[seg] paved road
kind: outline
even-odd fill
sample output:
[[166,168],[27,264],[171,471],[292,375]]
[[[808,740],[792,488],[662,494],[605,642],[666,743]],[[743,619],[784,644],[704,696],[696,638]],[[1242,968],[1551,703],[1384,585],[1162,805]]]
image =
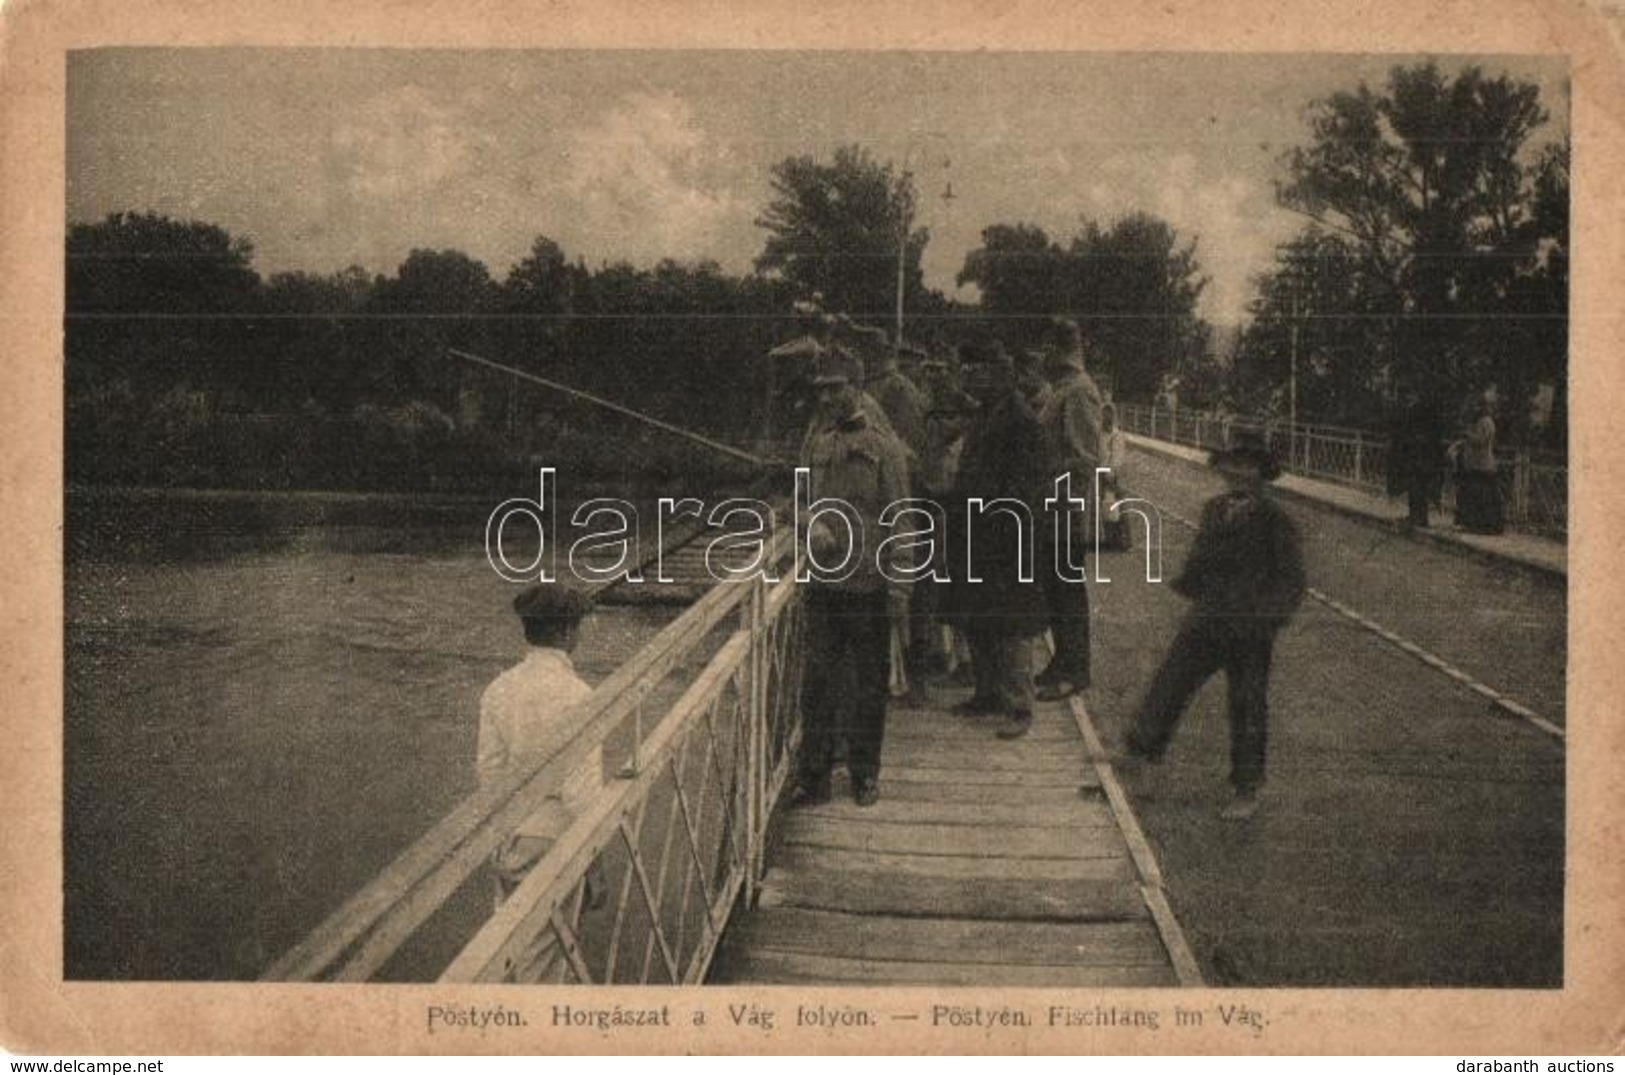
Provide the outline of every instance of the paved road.
[[[1272,689],[1270,780],[1263,811],[1245,826],[1220,822],[1214,814],[1226,797],[1227,741],[1222,680],[1211,682],[1193,704],[1165,763],[1126,777],[1136,810],[1163,864],[1173,904],[1212,985],[1558,985],[1562,979],[1564,750],[1562,742],[1513,717],[1319,603],[1309,603],[1280,640]],[[1305,532],[1311,584],[1563,724],[1566,599],[1562,587],[1299,503],[1287,504]],[[1108,737],[1124,728],[1185,606],[1165,585],[1148,585],[1133,553],[1105,557],[1112,583],[1093,586],[1096,680],[1088,704]],[[1137,492],[1189,518],[1220,486],[1212,474],[1187,464],[1135,454],[1129,478]],[[1172,522],[1166,529],[1165,576],[1177,573],[1192,535]]]

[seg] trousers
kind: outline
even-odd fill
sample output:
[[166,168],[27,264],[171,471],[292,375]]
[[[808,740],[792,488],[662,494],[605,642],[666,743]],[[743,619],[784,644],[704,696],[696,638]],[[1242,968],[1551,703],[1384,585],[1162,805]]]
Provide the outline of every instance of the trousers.
[[1033,639],[990,632],[972,631],[969,636],[976,697],[992,701],[1004,712],[1032,712],[1034,707],[1033,658]]
[[1087,583],[1079,581],[1071,582],[1062,580],[1053,565],[1039,561],[1045,587],[1045,596],[1054,650],[1048,671],[1060,674],[1081,686],[1089,685],[1091,670],[1090,609]]
[[801,781],[810,787],[828,783],[836,740],[844,738],[848,749],[848,769],[855,782],[874,781],[879,775],[887,710],[891,651],[886,591],[847,591],[812,584],[805,597],[806,656],[801,697],[803,740],[798,766]]
[[1164,752],[1192,696],[1214,672],[1226,672],[1231,743],[1231,784],[1239,791],[1255,790],[1264,783],[1267,742],[1267,688],[1276,628],[1253,619],[1191,613],[1182,624],[1141,705],[1129,741],[1130,750],[1155,758]]

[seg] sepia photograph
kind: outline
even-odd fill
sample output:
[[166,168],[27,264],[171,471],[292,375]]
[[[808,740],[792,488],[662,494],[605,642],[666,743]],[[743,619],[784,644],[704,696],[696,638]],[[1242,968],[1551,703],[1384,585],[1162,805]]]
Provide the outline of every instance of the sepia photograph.
[[1137,1056],[1406,1055],[1480,1073],[1531,1057],[1596,1061],[1622,1048],[1625,887],[1618,862],[1624,625],[1614,593],[1625,178],[1625,15],[1590,0],[1499,0],[1473,5],[1012,5],[574,4],[145,5],[31,0],[0,15],[0,308],[7,750],[0,753],[0,1046],[24,1057],[391,1056],[954,1054]]
[[[113,47],[66,55],[64,404],[62,974],[67,980],[1128,987],[1563,987],[1564,961],[1571,103],[1568,62],[1558,55]],[[1084,998],[1060,1018],[1131,1026],[1153,1014]]]

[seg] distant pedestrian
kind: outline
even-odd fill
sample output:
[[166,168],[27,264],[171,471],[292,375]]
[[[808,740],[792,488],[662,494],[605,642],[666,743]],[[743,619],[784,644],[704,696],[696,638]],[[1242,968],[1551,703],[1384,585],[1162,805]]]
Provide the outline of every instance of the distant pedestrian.
[[[908,496],[907,466],[902,445],[874,425],[860,400],[861,367],[853,357],[835,350],[825,356],[814,379],[824,420],[809,438],[803,465],[809,469],[811,498],[840,500],[845,528],[818,517],[805,537],[813,558],[833,574],[847,552],[856,559],[855,567],[840,580],[814,578],[805,588],[806,652],[801,703],[804,731],[794,799],[798,805],[828,802],[836,742],[845,739],[854,800],[862,807],[878,802],[881,758],[887,712],[891,654],[890,621],[896,610],[906,608],[908,587],[892,580],[901,576],[905,551],[886,545],[879,518],[885,507]],[[888,576],[881,568],[882,552],[895,559]],[[849,549],[842,540],[842,528],[855,538]]]
[[1243,433],[1230,448],[1213,453],[1212,460],[1231,488],[1204,505],[1199,532],[1173,589],[1193,602],[1143,700],[1126,744],[1130,755],[1153,760],[1162,756],[1193,694],[1216,670],[1225,670],[1228,685],[1232,802],[1221,812],[1224,818],[1242,820],[1254,814],[1265,775],[1267,736],[1267,691],[1275,638],[1299,606],[1306,589],[1298,528],[1266,492],[1266,483],[1280,475],[1277,461],[1258,436]]
[[1047,476],[1041,429],[1028,401],[1015,384],[1012,362],[1001,347],[994,345],[974,354],[964,373],[966,387],[982,406],[966,438],[956,490],[950,501],[950,585],[946,613],[969,641],[976,688],[972,698],[958,708],[959,712],[1003,716],[999,738],[1016,739],[1030,730],[1034,708],[1033,643],[1048,625],[1048,610],[1036,555]]
[[1498,398],[1496,387],[1492,383],[1470,401],[1462,438],[1456,447],[1457,483],[1456,522],[1461,529],[1478,534],[1500,534],[1504,532],[1504,513],[1496,457],[1496,428],[1493,416]]
[[[1040,420],[1045,436],[1050,481],[1062,474],[1071,474],[1073,496],[1089,500],[1101,458],[1102,394],[1086,370],[1081,330],[1074,321],[1060,318],[1053,320],[1045,370],[1050,382],[1050,394]],[[1040,700],[1058,700],[1088,687],[1091,682],[1088,585],[1079,578],[1067,578],[1056,565],[1064,563],[1065,550],[1056,548],[1058,537],[1051,521],[1042,527],[1044,544],[1040,553],[1055,654],[1037,678]],[[1089,512],[1067,513],[1073,564],[1082,567],[1095,522]]]
[[1446,466],[1443,431],[1439,423],[1437,407],[1416,390],[1409,390],[1404,396],[1396,418],[1389,446],[1388,473],[1388,490],[1391,495],[1404,493],[1408,508],[1407,523],[1425,529],[1430,525],[1429,509],[1440,502]]

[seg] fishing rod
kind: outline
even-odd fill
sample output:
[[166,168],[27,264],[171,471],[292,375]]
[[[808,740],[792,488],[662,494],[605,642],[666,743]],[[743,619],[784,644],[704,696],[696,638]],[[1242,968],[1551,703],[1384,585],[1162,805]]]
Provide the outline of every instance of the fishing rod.
[[460,359],[546,387],[638,421],[725,455],[765,468],[773,467],[773,461],[625,406],[545,377],[456,348],[447,348],[447,353]]

